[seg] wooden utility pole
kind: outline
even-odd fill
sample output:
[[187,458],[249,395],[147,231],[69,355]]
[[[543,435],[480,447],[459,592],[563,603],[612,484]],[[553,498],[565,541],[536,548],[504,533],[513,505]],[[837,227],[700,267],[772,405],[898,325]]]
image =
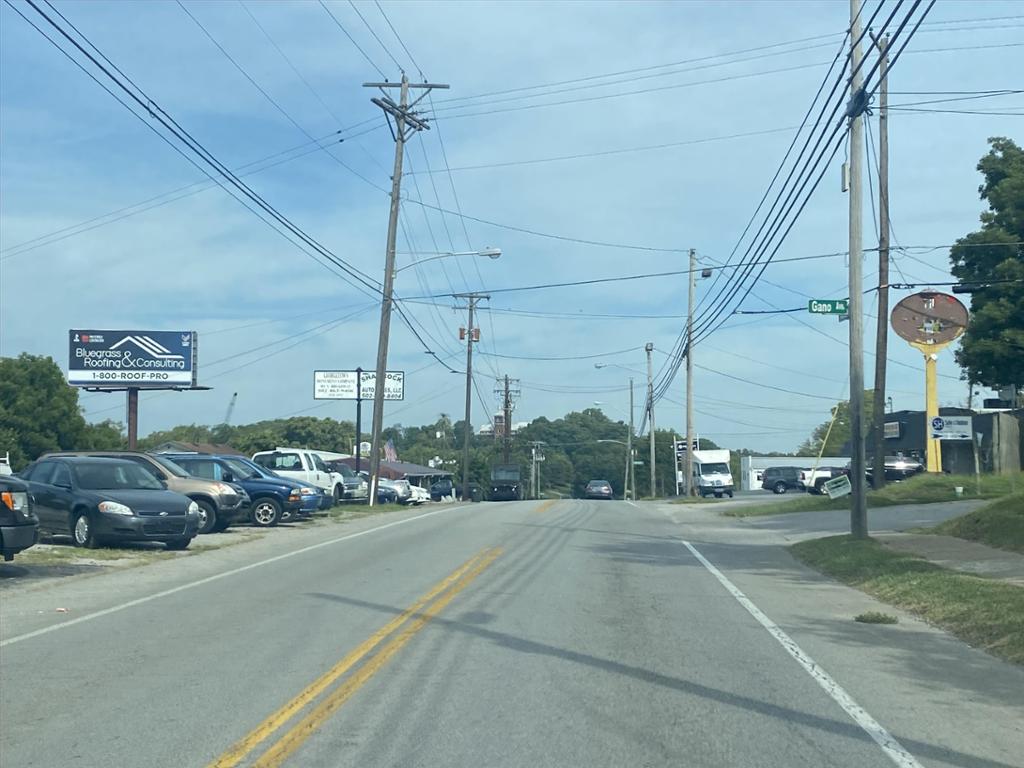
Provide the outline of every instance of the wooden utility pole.
[[629,423],[627,437],[625,474],[624,481],[624,491],[623,496],[624,500],[630,498],[629,494],[631,487],[634,499],[636,495],[635,488],[635,479],[630,483],[631,476],[635,478],[635,473],[632,472],[633,468],[633,455],[632,442],[634,427],[634,423],[633,412],[634,408],[633,395],[633,378],[629,377],[629,384],[630,401],[629,410]]
[[866,105],[863,88],[860,11],[863,0],[850,0],[851,77],[850,82],[850,101],[845,112],[850,124],[849,215],[849,356],[851,469],[851,534],[856,538],[867,537],[864,411],[863,331],[862,218],[862,171],[864,150],[863,113]]
[[689,285],[686,332],[687,336],[686,345],[686,446],[684,465],[684,487],[686,496],[692,496],[692,476],[693,466],[692,461],[694,429],[693,394],[693,317],[695,301],[696,269],[696,250],[691,248],[689,252]]
[[653,381],[652,353],[654,347],[652,343],[646,343],[645,348],[647,359],[647,377],[648,381],[647,404],[649,427],[650,478],[650,493],[652,499],[656,497],[656,451],[655,444],[656,436],[654,412]]
[[888,166],[888,117],[887,112],[889,35],[884,36],[881,40],[869,32],[880,56],[879,115],[879,196],[878,297],[874,379],[873,458],[872,469],[873,487],[878,490],[885,485],[885,413],[887,346],[889,326],[889,260],[890,236]]
[[479,330],[474,328],[474,319],[476,304],[481,299],[490,299],[488,294],[474,293],[452,294],[457,298],[466,298],[468,303],[468,325],[464,332],[467,347],[464,431],[463,450],[463,480],[461,497],[463,501],[472,500],[469,491],[469,472],[471,428],[472,392],[472,354],[473,344],[479,340]]
[[[394,276],[396,238],[400,206],[400,194],[404,147],[407,138],[420,130],[429,129],[426,120],[417,116],[412,108],[431,90],[437,88],[447,89],[449,85],[424,83],[410,84],[404,73],[399,83],[387,82],[363,83],[364,87],[379,88],[384,98],[372,98],[372,102],[384,111],[394,136],[395,150],[389,220],[387,234],[385,269],[382,296],[371,439],[369,505],[374,505],[376,501],[380,459],[383,412]],[[411,105],[408,100],[410,88],[423,90],[422,94]],[[400,88],[400,98],[397,104],[387,95],[387,89]]]

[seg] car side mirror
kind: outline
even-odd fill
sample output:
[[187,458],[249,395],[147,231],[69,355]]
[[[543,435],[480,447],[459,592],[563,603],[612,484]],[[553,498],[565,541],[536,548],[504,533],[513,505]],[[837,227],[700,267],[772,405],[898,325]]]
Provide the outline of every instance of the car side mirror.
[[234,476],[232,472],[225,471],[222,476],[223,482],[229,483],[234,482]]

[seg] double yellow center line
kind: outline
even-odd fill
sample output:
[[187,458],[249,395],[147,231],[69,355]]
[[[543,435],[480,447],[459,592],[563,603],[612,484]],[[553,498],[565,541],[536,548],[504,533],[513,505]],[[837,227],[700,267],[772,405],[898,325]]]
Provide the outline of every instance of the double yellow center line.
[[[334,666],[266,719],[212,763],[208,768],[235,768],[259,746],[327,691],[334,684],[368,656],[367,661],[323,698],[272,744],[253,764],[254,768],[275,768],[281,765],[415,635],[501,554],[501,548],[486,548],[458,568],[408,608],[395,617],[349,653]],[[385,645],[370,657],[371,652],[386,641]]]

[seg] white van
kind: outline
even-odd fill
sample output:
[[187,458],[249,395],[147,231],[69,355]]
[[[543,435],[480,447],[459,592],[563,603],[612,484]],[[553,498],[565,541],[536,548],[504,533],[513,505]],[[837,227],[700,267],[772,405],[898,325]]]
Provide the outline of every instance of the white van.
[[717,498],[727,495],[731,498],[734,493],[734,483],[730,468],[730,452],[726,450],[704,450],[693,452],[693,480],[694,488],[701,497],[707,497],[713,495]]
[[341,502],[345,495],[345,485],[344,478],[340,473],[331,471],[315,450],[280,447],[270,451],[258,452],[252,456],[252,460],[259,465],[281,476],[319,487],[332,496],[336,504]]

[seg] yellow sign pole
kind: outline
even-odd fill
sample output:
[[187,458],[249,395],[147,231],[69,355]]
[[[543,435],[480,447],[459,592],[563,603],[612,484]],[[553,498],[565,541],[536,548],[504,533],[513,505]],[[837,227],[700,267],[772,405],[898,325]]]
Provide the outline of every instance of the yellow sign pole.
[[924,354],[925,366],[925,383],[926,409],[925,422],[926,468],[929,473],[942,473],[941,440],[931,438],[931,424],[933,419],[939,416],[939,409],[937,385],[937,361],[938,353],[946,348],[949,344],[929,344],[911,343],[912,346]]

